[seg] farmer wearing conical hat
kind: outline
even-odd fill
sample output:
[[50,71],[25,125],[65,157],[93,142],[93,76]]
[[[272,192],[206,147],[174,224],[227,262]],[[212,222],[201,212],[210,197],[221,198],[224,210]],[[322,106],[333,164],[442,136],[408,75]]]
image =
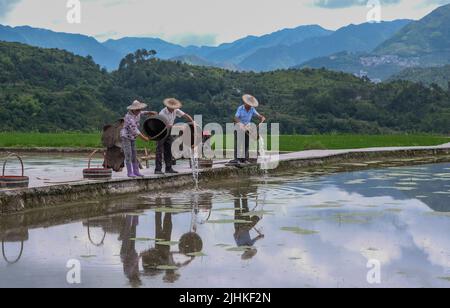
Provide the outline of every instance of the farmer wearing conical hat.
[[149,112],[143,111],[147,106],[147,105],[136,100],[133,104],[127,107],[128,111],[124,119],[124,125],[120,133],[122,142],[122,149],[124,153],[125,157],[125,163],[127,170],[128,177],[134,178],[135,177],[140,177],[144,176],[140,172],[139,167],[139,163],[137,158],[136,145],[136,140],[138,137],[145,141],[149,141],[149,138],[142,134],[139,129],[141,115],[153,115],[157,113],[153,112]]
[[[155,174],[163,174],[162,169],[164,159],[166,169],[165,170],[167,174],[174,174],[179,173],[173,169],[172,164],[173,166],[172,146],[173,140],[174,140],[172,136],[168,136],[168,137],[158,142],[157,146],[156,155],[155,170]],[[160,112],[160,116],[165,117],[168,123],[168,129],[170,130],[173,126],[177,118],[183,118],[189,122],[194,122],[192,117],[181,110],[182,104],[180,101],[174,98],[168,98],[164,100],[165,108]]]
[[243,105],[239,107],[236,113],[234,121],[238,127],[238,129],[245,132],[245,157],[238,157],[238,150],[239,146],[238,143],[238,131],[235,131],[235,141],[234,160],[230,163],[245,163],[249,161],[249,151],[250,143],[249,126],[252,121],[255,117],[259,119],[261,124],[266,121],[265,116],[261,115],[256,109],[259,105],[258,99],[251,95],[247,94],[242,97],[243,101]]

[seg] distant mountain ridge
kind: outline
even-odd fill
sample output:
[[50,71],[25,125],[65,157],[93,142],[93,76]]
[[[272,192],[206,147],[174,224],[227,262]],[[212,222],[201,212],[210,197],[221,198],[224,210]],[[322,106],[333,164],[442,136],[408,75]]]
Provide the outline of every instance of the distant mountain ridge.
[[69,51],[77,55],[84,56],[92,56],[96,63],[103,67],[109,68],[110,69],[117,66],[122,58],[122,55],[114,50],[110,49],[98,42],[95,38],[83,35],[55,32],[45,29],[33,28],[28,26],[12,27],[0,25],[0,40],[11,42],[16,42],[43,48],[55,48]]
[[386,79],[406,69],[410,69],[424,67],[434,67],[450,64],[450,4],[438,8],[425,17],[418,21],[414,21],[407,25],[389,39],[383,42],[371,52],[363,53],[341,53],[309,60],[296,68],[303,68],[307,67],[314,68],[323,68],[357,74],[366,75],[372,79]]
[[[158,58],[166,60],[174,59],[182,62],[208,66],[213,65],[217,67],[235,70],[248,70],[261,71],[285,68],[298,64],[311,57],[315,54],[329,54],[339,50],[359,51],[366,50],[379,41],[391,36],[405,21],[396,21],[374,26],[361,25],[345,27],[335,32],[323,28],[317,25],[308,25],[290,29],[285,29],[261,36],[249,36],[230,43],[225,43],[215,47],[201,46],[183,46],[167,42],[161,39],[128,37],[115,40],[109,40],[103,43],[98,42],[95,38],[77,34],[61,33],[26,26],[18,27],[0,26],[0,40],[11,42],[18,42],[38,47],[63,49],[82,56],[91,55],[97,64],[110,70],[117,69],[121,59],[139,49],[156,50]],[[306,52],[303,56],[294,51],[297,45]],[[345,38],[341,35],[354,28]],[[364,38],[371,35],[372,41]],[[363,32],[358,33],[359,29]],[[320,49],[324,50],[320,53]]]
[[385,40],[391,37],[398,31],[405,26],[410,23],[410,20],[397,20],[392,22],[372,23],[366,23],[358,25],[350,25],[342,28],[327,36],[310,38],[290,46],[278,46],[270,48],[261,49],[254,54],[244,60],[240,65],[243,69],[259,71],[268,71],[276,69],[286,69],[317,57],[325,56],[344,51],[355,52],[367,52],[372,50]]
[[395,54],[404,57],[410,57],[421,56],[438,52],[446,52],[450,53],[450,4],[440,7],[418,21],[414,21],[402,29],[395,35],[381,44],[374,52],[378,55]]

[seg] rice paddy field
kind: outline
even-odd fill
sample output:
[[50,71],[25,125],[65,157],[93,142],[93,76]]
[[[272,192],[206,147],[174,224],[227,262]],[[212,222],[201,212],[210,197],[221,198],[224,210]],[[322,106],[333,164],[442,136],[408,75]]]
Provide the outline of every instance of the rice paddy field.
[[[298,151],[314,149],[346,149],[376,147],[405,146],[427,146],[438,145],[450,142],[450,136],[428,135],[345,135],[332,134],[328,135],[284,135],[280,136],[280,151]],[[0,133],[0,148],[97,148],[101,147],[100,137],[100,133],[5,133]],[[142,149],[147,147],[150,151],[155,149],[155,142],[144,143],[138,140],[138,147]],[[227,138],[225,143],[227,148],[232,148],[232,138]]]

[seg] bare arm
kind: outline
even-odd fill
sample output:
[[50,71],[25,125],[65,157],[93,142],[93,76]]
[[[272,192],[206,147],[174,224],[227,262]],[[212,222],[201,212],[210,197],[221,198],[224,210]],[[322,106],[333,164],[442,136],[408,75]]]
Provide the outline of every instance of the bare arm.
[[259,117],[258,117],[260,121],[260,124],[264,123],[264,121],[265,123],[267,119],[266,118],[264,115],[259,115]]
[[186,121],[190,122],[194,122],[194,120],[189,114],[185,114],[183,117]]
[[141,133],[140,132],[139,136],[141,139],[147,142],[150,140],[149,138]]

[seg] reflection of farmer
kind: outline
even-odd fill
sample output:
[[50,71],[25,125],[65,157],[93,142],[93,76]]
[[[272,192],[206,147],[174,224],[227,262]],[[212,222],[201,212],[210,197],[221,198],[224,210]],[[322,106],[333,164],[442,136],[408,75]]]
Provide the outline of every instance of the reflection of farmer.
[[[158,275],[164,271],[157,268],[160,266],[176,266],[170,250],[171,250],[171,245],[159,245],[156,243],[155,247],[141,254],[143,263],[144,270],[147,275],[154,276]],[[171,213],[167,213],[155,212],[155,239],[158,241],[169,242],[171,241],[173,226]],[[162,278],[166,282],[173,283],[179,279],[179,275],[174,269],[165,270],[165,276]],[[163,207],[171,204],[171,198],[156,198],[156,206]]]
[[[258,215],[249,216],[248,213],[250,213],[248,202],[248,192],[242,192],[238,189],[232,192],[235,198],[235,220],[241,220],[250,221],[247,223],[235,223],[235,231],[234,236],[237,246],[242,247],[254,247],[255,243],[261,239],[265,236],[255,227],[261,219]],[[243,259],[249,259],[255,256],[257,252],[256,248],[251,248],[245,252],[242,256]],[[256,237],[252,238],[251,233],[249,233],[253,230],[257,233]]]
[[[266,118],[262,115],[258,113],[256,109],[259,105],[258,100],[254,97],[247,94],[243,96],[243,102],[244,104],[239,107],[236,113],[234,120],[237,126],[237,129],[234,133],[235,148],[234,153],[234,160],[230,163],[243,163],[248,162],[250,157],[249,153],[250,143],[250,124],[255,116],[260,120],[261,124],[266,121]],[[244,144],[238,139],[238,134],[245,133],[245,137]]]
[[128,216],[128,214],[125,218],[125,222],[121,231],[119,238],[122,242],[120,254],[123,265],[124,273],[129,280],[132,286],[141,286],[141,281],[139,275],[139,256],[135,249],[136,241],[131,239],[136,238],[136,229],[139,223],[139,216]]
[[[173,162],[172,149],[173,137],[169,135],[168,137],[158,142],[157,147],[156,153],[155,174],[163,174],[162,169],[163,163],[163,159],[166,167],[166,173],[170,174],[174,174],[179,173],[172,169]],[[168,129],[170,130],[173,126],[177,118],[183,118],[190,122],[194,122],[192,117],[181,110],[182,104],[180,101],[174,98],[169,98],[163,101],[166,107],[160,113],[161,116],[165,117],[168,123]]]
[[[147,275],[155,276],[165,271],[164,281],[170,283],[176,282],[180,276],[175,269],[168,269],[162,270],[157,267],[164,266],[179,268],[186,266],[192,262],[195,258],[194,256],[188,256],[188,254],[201,251],[203,243],[200,237],[194,232],[185,233],[179,240],[179,253],[184,254],[187,259],[185,262],[176,262],[174,256],[177,252],[171,252],[171,246],[158,244],[160,241],[170,242],[172,238],[173,223],[172,222],[172,214],[168,213],[164,214],[160,212],[155,212],[155,238],[158,239],[154,248],[142,253],[142,258],[144,270]],[[160,206],[171,204],[171,199],[166,199],[162,200],[158,199],[156,203]]]

